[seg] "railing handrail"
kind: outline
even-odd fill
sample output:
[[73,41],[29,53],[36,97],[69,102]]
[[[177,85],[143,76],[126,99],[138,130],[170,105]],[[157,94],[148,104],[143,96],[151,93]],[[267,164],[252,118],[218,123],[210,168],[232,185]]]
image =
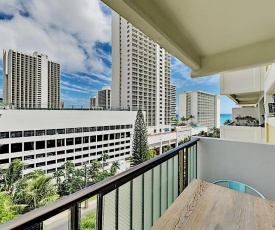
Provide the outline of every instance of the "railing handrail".
[[35,223],[39,222],[38,219],[42,221],[54,216],[59,213],[72,207],[75,203],[83,201],[91,197],[100,193],[104,193],[105,194],[135,178],[143,174],[153,168],[168,160],[177,155],[180,150],[190,147],[196,144],[199,140],[199,138],[195,138],[190,141],[168,151],[163,154],[156,157],[140,164],[128,170],[111,177],[81,190],[77,192],[60,199],[52,203],[27,213],[23,215],[5,223],[0,225],[0,229],[12,229],[25,226],[30,226]]

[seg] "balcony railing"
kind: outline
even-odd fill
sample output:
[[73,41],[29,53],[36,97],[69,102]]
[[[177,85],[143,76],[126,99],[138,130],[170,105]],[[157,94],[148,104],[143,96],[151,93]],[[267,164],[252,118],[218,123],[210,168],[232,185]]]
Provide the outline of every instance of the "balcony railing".
[[[197,138],[161,155],[143,163],[131,169],[82,190],[43,207],[25,214],[0,226],[1,229],[42,229],[46,222],[50,220],[54,229],[80,229],[82,204],[86,201],[89,203],[92,197],[97,196],[97,204],[93,211],[96,217],[96,229],[149,229],[173,202],[189,183],[192,179],[197,177],[197,143],[199,139]],[[56,216],[64,215],[61,219]],[[55,217],[59,221],[54,222]],[[65,218],[65,225],[62,224]]]

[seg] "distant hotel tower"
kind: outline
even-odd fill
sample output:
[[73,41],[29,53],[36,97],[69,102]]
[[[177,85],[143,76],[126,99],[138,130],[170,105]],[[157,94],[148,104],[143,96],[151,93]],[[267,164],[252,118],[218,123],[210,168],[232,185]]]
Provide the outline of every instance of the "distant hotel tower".
[[170,54],[130,23],[113,11],[112,18],[112,106],[116,106],[136,108],[142,108],[146,113],[146,123],[157,132],[161,132],[169,127],[170,127],[170,102],[171,98],[170,93]]
[[60,64],[48,60],[48,56],[44,54],[39,54],[35,51],[33,54],[27,54],[11,50],[7,51],[3,50],[3,103],[7,105],[13,104],[12,105],[19,108],[60,108]]

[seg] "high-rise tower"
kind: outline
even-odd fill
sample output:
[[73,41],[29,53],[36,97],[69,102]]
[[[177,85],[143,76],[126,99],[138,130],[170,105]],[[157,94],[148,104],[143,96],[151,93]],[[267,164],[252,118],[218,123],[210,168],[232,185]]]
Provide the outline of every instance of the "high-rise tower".
[[167,129],[170,125],[170,54],[130,23],[113,11],[112,20],[112,105],[115,106],[129,107],[134,109],[141,108],[146,112],[146,123],[157,132],[161,132]]
[[3,103],[21,108],[60,108],[60,64],[48,60],[48,56],[44,54],[38,54],[36,51],[32,54],[27,54],[11,50],[7,51],[3,50]]

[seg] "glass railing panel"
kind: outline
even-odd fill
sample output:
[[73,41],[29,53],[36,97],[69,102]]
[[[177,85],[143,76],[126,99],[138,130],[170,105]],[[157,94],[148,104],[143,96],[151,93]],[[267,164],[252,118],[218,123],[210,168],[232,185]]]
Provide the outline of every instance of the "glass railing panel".
[[94,196],[88,199],[87,199],[79,204],[80,222],[80,230],[96,230],[96,221],[97,203],[97,196]]
[[167,195],[167,205],[168,207],[173,203],[174,199],[173,200],[174,196],[174,190],[173,192],[174,188],[173,184],[174,182],[174,172],[173,168],[174,164],[173,165],[174,158],[173,158],[169,160],[168,159],[167,166],[168,178]]
[[[70,221],[71,219],[71,215],[70,210],[66,210],[44,221],[43,222],[43,230],[57,230],[55,229],[65,230],[70,229],[70,225],[71,225]],[[33,225],[32,227],[34,227]],[[37,229],[39,229],[38,227]]]
[[142,226],[143,226],[142,221],[143,223],[143,201],[142,203],[143,197],[143,175],[142,175],[140,176],[139,176],[133,180],[133,189],[132,208],[132,229],[143,229]]
[[116,229],[116,190],[113,190],[113,191],[103,196],[103,212],[102,229],[105,230]]
[[153,198],[153,223],[155,223],[159,218],[161,214],[161,203],[160,205],[161,197],[161,166],[158,166],[153,169],[153,187],[152,191],[154,195]]
[[165,162],[161,164],[161,215],[165,212],[168,206],[167,204],[168,204],[167,200],[168,196],[168,171],[167,162]]
[[131,216],[131,182],[129,182],[119,187],[118,192],[118,229],[131,229],[131,224],[130,220]]
[[178,197],[179,183],[179,159],[178,155],[173,158],[173,175],[174,173],[173,181],[174,179],[173,186],[173,201]]
[[144,174],[144,229],[150,229],[152,225],[153,217],[153,195],[154,195],[152,191],[153,191],[153,170],[150,170]]
[[193,146],[188,149],[188,183],[190,183],[195,177],[196,179],[196,146]]

